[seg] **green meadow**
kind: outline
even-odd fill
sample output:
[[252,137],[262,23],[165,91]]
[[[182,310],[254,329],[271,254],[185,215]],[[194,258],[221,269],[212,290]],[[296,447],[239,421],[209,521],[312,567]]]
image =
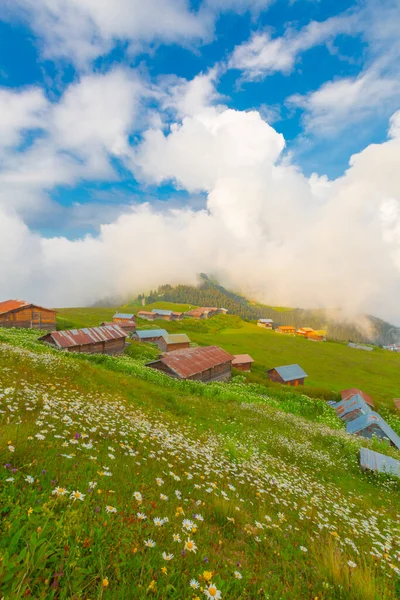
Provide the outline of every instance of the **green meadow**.
[[[358,387],[373,397],[378,409],[385,408],[393,410],[393,398],[400,397],[400,354],[393,353],[376,348],[371,352],[349,348],[345,343],[331,342],[318,343],[292,336],[288,336],[269,331],[231,315],[221,315],[205,321],[199,321],[186,318],[180,322],[169,322],[158,320],[152,323],[138,319],[138,328],[163,328],[171,333],[185,331],[194,343],[201,345],[219,345],[233,354],[249,353],[255,361],[252,374],[246,379],[268,386],[265,374],[266,369],[281,365],[298,363],[308,375],[305,391],[313,396],[329,398],[345,388]],[[59,328],[94,326],[105,320],[110,320],[116,308],[95,309],[85,308],[60,309],[57,318]],[[192,306],[158,302],[147,306],[143,309],[162,308],[186,312]],[[136,307],[135,313],[141,309]]]
[[[399,482],[388,477],[361,472],[358,461],[359,447],[368,446],[400,458],[400,453],[380,443],[347,435],[332,409],[322,400],[299,395],[298,391],[278,386],[266,388],[236,376],[230,384],[177,381],[144,366],[154,351],[149,344],[132,344],[125,356],[111,357],[58,352],[37,341],[39,332],[5,329],[0,330],[0,597],[9,600],[24,598],[71,600],[113,599],[201,600],[205,598],[291,600],[380,600],[400,597],[400,533],[398,525]],[[219,338],[235,349],[241,339],[258,341],[261,361],[264,341],[276,338],[230,317],[228,329],[221,317],[212,324]],[[211,324],[192,322],[191,335],[201,343],[208,343],[211,331],[200,331]]]

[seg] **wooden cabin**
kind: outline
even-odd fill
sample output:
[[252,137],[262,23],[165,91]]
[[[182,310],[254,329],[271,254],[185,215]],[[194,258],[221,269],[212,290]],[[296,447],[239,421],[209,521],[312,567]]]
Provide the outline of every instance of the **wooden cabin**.
[[327,334],[326,331],[322,330],[315,330],[306,335],[306,337],[308,340],[321,342],[326,341]]
[[296,331],[296,328],[293,326],[279,326],[274,330],[278,333],[295,335]]
[[127,332],[117,325],[113,324],[104,326],[90,328],[76,329],[61,331],[52,331],[38,339],[58,349],[73,352],[113,354],[123,353],[125,346]]
[[344,399],[334,405],[334,408],[338,417],[348,422],[354,420],[359,417],[366,414],[371,412],[371,408],[365,401],[360,394],[356,394],[346,399]]
[[149,330],[138,330],[132,334],[132,340],[143,342],[154,343],[158,343],[163,336],[168,336],[168,332],[164,329],[151,329]]
[[157,317],[157,316],[155,313],[147,311],[139,311],[138,313],[138,317],[142,319],[150,321],[154,321]]
[[10,327],[26,328],[46,330],[54,330],[56,327],[56,311],[39,306],[22,300],[9,300],[0,303],[0,327]]
[[357,388],[348,388],[350,389],[343,390],[340,392],[342,400],[349,400],[355,396],[360,396],[367,404],[369,406],[374,409],[374,403],[371,397],[359,389]]
[[147,364],[148,367],[161,371],[174,378],[199,381],[205,383],[216,381],[228,381],[231,377],[231,372],[233,356],[217,346],[210,346],[206,347],[199,347],[167,353],[161,356],[159,360],[153,361]]
[[190,341],[189,337],[185,334],[168,334],[164,335],[155,342],[159,348],[163,352],[171,352],[179,350],[186,349],[190,347]]
[[207,319],[212,317],[218,314],[218,308],[212,307],[199,307],[185,313],[185,316],[194,318],[199,319]]
[[350,434],[357,435],[370,439],[374,437],[385,440],[391,445],[400,450],[400,438],[381,416],[372,410],[370,412],[362,415],[346,424],[346,432]]
[[118,325],[128,332],[134,332],[136,329],[136,318],[135,314],[127,313],[116,313],[113,317],[113,323]]
[[254,361],[250,355],[246,354],[241,354],[239,355],[234,355],[234,357],[232,363],[232,367],[238,370],[246,372],[250,372],[251,370],[251,366]]
[[304,385],[304,380],[308,376],[298,364],[294,364],[292,365],[282,366],[273,368],[267,371],[268,378],[272,381],[282,384],[291,386],[295,386]]
[[173,321],[182,320],[183,318],[183,312],[178,312],[170,310],[158,309],[152,309],[152,313],[156,315],[155,319],[160,319],[168,321]]
[[307,338],[310,334],[314,332],[313,328],[307,327],[301,327],[303,328],[299,328],[296,332],[297,335],[302,337]]
[[262,327],[268,329],[272,329],[273,325],[273,320],[271,319],[259,319],[257,322],[257,326]]

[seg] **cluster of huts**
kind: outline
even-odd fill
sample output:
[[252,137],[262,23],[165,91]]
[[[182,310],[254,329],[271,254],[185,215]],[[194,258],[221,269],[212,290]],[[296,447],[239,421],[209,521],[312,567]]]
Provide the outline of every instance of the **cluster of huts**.
[[220,314],[227,314],[228,310],[224,308],[210,307],[199,307],[186,312],[178,312],[170,310],[158,309],[152,309],[152,312],[143,310],[138,312],[138,317],[150,321],[162,319],[168,321],[180,321],[185,317],[189,317],[197,319],[207,319]]
[[260,327],[271,330],[274,329],[278,333],[289,335],[297,335],[306,339],[313,341],[326,341],[327,337],[327,332],[321,329],[319,330],[315,330],[309,327],[302,327],[296,330],[296,327],[289,325],[290,326],[278,325],[274,327],[274,323],[272,319],[266,319],[262,318],[257,321],[257,325]]
[[[40,340],[60,350],[75,352],[117,354],[124,351],[127,340],[156,344],[160,352],[159,357],[145,365],[175,378],[205,382],[230,381],[232,368],[249,372],[254,361],[249,354],[232,355],[218,346],[192,347],[190,338],[184,333],[170,334],[164,329],[137,330],[136,314],[116,312],[110,322],[104,322],[97,327],[56,331],[56,311],[21,300],[0,301],[0,327],[14,327],[43,329],[47,331]],[[375,437],[386,440],[391,445],[400,450],[400,438],[382,417],[375,411],[372,398],[357,388],[350,388],[341,392],[341,402],[329,402],[334,408],[338,417],[345,421],[347,433],[369,438]],[[138,317],[148,321],[160,320],[179,321],[185,316],[197,319],[206,319],[218,314],[226,314],[226,309],[219,308],[201,307],[186,313],[154,308],[151,312],[139,310]],[[362,468],[386,472],[400,476],[400,461],[365,448],[360,449],[360,463]],[[265,373],[272,382],[290,386],[304,385],[307,375],[297,363],[271,368]],[[326,339],[326,331],[304,327],[297,330],[290,326],[277,326],[275,331],[285,334],[298,335],[308,339],[321,341]],[[273,329],[273,320],[260,318],[258,326]],[[400,410],[400,399],[394,399],[395,407]]]
[[[351,388],[341,392],[341,401],[329,403],[335,408],[337,416],[346,422],[346,432],[353,435],[357,435],[369,439],[374,437],[383,440],[400,451],[400,438],[383,418],[381,415],[374,411],[374,404],[372,398],[357,388]],[[365,469],[387,473],[400,477],[400,462],[390,457],[366,448],[360,448],[360,466]]]

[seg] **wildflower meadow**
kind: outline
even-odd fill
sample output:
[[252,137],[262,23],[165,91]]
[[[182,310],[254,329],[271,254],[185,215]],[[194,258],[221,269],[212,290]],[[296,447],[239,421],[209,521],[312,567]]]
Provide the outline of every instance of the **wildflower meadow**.
[[173,381],[144,367],[143,362],[128,357],[93,357],[64,354],[38,344],[36,332],[0,331],[0,598],[11,600],[28,597],[39,599],[140,599],[145,598],[197,600],[207,598],[293,600],[392,599],[400,597],[400,536],[398,510],[400,494],[397,480],[361,472],[357,461],[360,446],[380,444],[348,436],[327,403],[289,394],[270,398],[240,381],[206,386],[198,383]]

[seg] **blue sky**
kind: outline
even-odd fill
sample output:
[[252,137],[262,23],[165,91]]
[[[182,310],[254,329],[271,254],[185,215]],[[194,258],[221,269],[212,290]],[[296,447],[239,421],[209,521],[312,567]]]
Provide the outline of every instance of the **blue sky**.
[[[350,156],[373,142],[381,142],[386,136],[388,118],[395,105],[395,97],[384,97],[384,106],[369,107],[363,125],[354,131],[348,114],[343,115],[347,122],[336,132],[306,126],[307,110],[304,106],[294,105],[289,100],[295,95],[304,97],[317,91],[325,84],[343,79],[351,81],[360,76],[371,66],[373,50],[366,40],[365,30],[344,24],[354,16],[365,14],[365,4],[346,1],[297,0],[217,2],[212,7],[198,1],[185,6],[187,12],[200,18],[201,11],[209,10],[207,25],[212,32],[178,42],[175,38],[165,43],[162,36],[155,36],[132,53],[131,45],[136,40],[121,34],[120,39],[114,38],[87,59],[83,53],[79,59],[71,55],[67,46],[60,55],[46,28],[51,28],[51,19],[63,20],[63,2],[56,2],[60,8],[50,18],[40,6],[45,1],[33,2],[22,0],[14,5],[6,3],[0,14],[3,20],[0,24],[0,84],[5,88],[20,90],[29,86],[40,87],[52,102],[57,102],[72,83],[77,82],[87,72],[106,73],[118,66],[141,70],[149,81],[156,82],[163,76],[174,76],[189,80],[216,67],[221,70],[215,87],[228,107],[244,111],[256,109],[284,136],[293,160],[307,176],[313,172],[333,178],[342,174],[347,167]],[[344,25],[332,34],[328,32],[317,42],[306,43],[305,48],[295,53],[292,65],[283,71],[277,66],[254,75],[254,68],[247,71],[237,65],[227,67],[236,48],[247,45],[252,35],[262,35],[266,31],[271,40],[282,38],[290,29],[293,39],[313,22],[325,24],[336,17],[343,19]],[[156,197],[163,200],[177,198],[170,186],[144,187],[138,184],[133,174],[116,164],[119,181],[115,183],[86,180],[64,186],[57,185],[50,193],[52,197],[63,206],[97,201],[99,190],[104,189],[102,205],[107,205],[106,196],[112,204],[123,207],[129,202]],[[60,232],[72,236],[96,230],[98,223],[89,224],[84,218],[81,227],[77,221],[68,229],[61,225]],[[57,233],[57,224],[35,217],[34,227],[46,234]],[[396,10],[396,2],[387,2],[388,10]],[[372,2],[370,6],[371,14],[381,6]],[[94,27],[87,35],[97,35]],[[388,34],[387,44],[393,42]],[[126,198],[120,201],[125,189]]]
[[[326,305],[331,289],[342,289],[368,264],[358,304],[366,294],[372,308],[378,301],[378,284],[370,286],[374,275],[367,242],[374,239],[373,256],[394,268],[387,280],[398,283],[397,248],[398,191],[389,168],[397,135],[400,88],[400,0],[146,0],[3,0],[0,6],[0,209],[17,231],[16,255],[36,245],[45,265],[59,259],[69,274],[65,253],[74,256],[86,251],[89,266],[96,246],[109,266],[120,259],[106,245],[105,238],[132,227],[131,239],[137,237],[138,222],[147,218],[149,230],[159,231],[157,250],[169,248],[183,227],[193,227],[192,239],[225,240],[229,250],[225,258],[221,244],[208,257],[201,250],[192,271],[215,271],[226,283],[263,298],[277,264],[291,265],[293,257],[304,262],[317,279],[322,271],[327,280],[324,298],[316,296],[314,304]],[[330,255],[339,240],[337,227],[319,239],[328,222],[347,223],[359,252],[348,242],[342,253],[357,257],[345,278],[335,270],[342,259]],[[231,275],[227,256],[243,256],[243,249],[267,266],[264,287],[252,278]],[[310,303],[307,294],[298,294],[296,284],[275,285],[276,302]],[[310,240],[288,238],[283,221],[296,218],[295,230],[310,224]],[[159,273],[150,284],[166,283]],[[220,266],[207,263],[218,254]],[[186,266],[185,277],[190,280],[191,267]],[[313,264],[320,253],[322,264]],[[339,306],[341,295],[331,301]]]

